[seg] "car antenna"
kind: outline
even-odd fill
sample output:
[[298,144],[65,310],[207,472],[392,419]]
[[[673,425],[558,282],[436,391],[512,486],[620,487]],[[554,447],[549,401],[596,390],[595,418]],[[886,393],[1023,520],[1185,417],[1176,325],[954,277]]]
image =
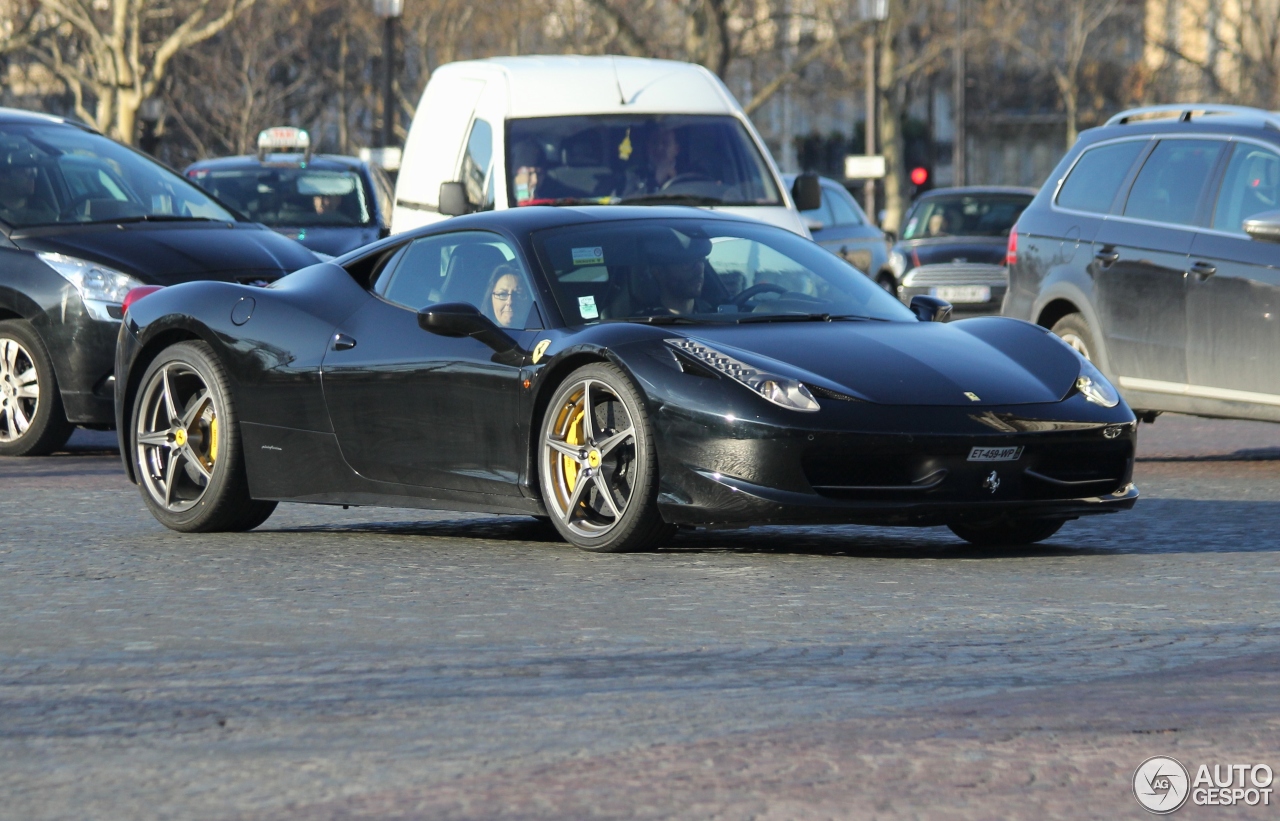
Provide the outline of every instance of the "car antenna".
[[627,101],[621,86],[620,78],[617,69],[616,60],[616,56],[610,56],[611,67],[612,67],[615,79],[615,84],[620,100],[620,105],[625,106],[627,105]]

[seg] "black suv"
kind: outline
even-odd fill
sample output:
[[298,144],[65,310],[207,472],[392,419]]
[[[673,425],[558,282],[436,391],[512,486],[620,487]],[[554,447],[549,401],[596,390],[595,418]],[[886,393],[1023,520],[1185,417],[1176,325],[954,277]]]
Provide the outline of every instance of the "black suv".
[[142,285],[167,285],[194,279],[217,279],[247,283],[268,282],[318,260],[308,249],[234,213],[194,185],[149,158],[76,123],[54,117],[0,108],[0,456],[45,454],[63,445],[76,425],[110,427],[114,425],[114,352],[127,292]]
[[1139,414],[1169,411],[1208,416],[1280,421],[1280,164],[1280,115],[1250,108],[1206,105],[1153,106],[1119,113],[1101,127],[1085,131],[1020,218],[1007,246],[1010,284],[1002,312],[1047,326],[1104,370]]

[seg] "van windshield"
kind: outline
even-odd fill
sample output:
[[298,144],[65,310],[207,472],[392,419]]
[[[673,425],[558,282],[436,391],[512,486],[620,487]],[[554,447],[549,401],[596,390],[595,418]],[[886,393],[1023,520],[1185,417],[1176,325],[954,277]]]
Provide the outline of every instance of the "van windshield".
[[733,116],[637,115],[572,116],[519,119],[508,121],[507,156],[509,203],[511,207],[541,204],[662,204],[775,206],[783,204],[771,171],[743,125]]

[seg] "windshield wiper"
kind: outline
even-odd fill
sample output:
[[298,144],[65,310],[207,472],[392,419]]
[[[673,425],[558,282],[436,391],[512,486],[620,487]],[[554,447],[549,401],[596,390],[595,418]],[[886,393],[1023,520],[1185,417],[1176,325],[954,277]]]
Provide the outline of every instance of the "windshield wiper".
[[726,204],[722,198],[712,196],[675,193],[657,193],[621,199],[619,203],[624,205],[665,203],[698,206],[709,206]]
[[114,219],[98,220],[93,222],[116,223],[153,222],[217,221],[220,222],[226,220],[218,220],[213,218],[205,217],[174,215],[140,215],[136,216],[124,217]]
[[715,321],[709,320],[697,319],[682,315],[671,314],[667,315],[641,316],[637,317],[623,317],[606,320],[604,322],[625,322],[656,325],[695,324]]
[[735,320],[740,324],[778,322],[825,322],[833,320],[829,313],[784,313],[782,314],[754,314]]

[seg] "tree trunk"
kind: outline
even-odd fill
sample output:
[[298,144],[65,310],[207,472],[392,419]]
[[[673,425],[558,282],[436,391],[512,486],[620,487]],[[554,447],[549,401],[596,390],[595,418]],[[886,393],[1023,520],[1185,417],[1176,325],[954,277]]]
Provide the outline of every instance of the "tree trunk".
[[890,24],[884,24],[881,35],[878,85],[880,114],[878,120],[879,143],[885,160],[886,174],[884,181],[885,217],[881,224],[883,230],[898,233],[905,208],[906,174],[904,159],[905,148],[901,124],[905,82],[895,78],[896,66],[896,48],[894,27]]
[[138,111],[143,101],[140,94],[132,90],[119,89],[115,94],[115,119],[112,137],[125,144],[132,146],[136,144],[137,132],[136,124]]
[[1078,89],[1073,78],[1068,81],[1068,86],[1063,91],[1063,99],[1066,112],[1066,148],[1070,149],[1078,139]]

